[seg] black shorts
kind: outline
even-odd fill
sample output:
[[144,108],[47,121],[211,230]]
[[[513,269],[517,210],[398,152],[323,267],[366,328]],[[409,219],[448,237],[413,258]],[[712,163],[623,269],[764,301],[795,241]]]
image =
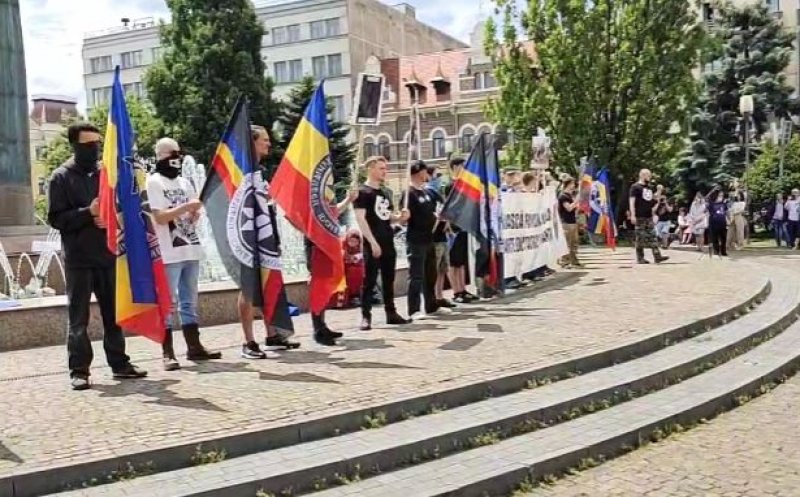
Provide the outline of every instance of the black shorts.
[[465,267],[468,263],[468,234],[465,232],[459,232],[455,235],[455,239],[450,250],[450,267]]

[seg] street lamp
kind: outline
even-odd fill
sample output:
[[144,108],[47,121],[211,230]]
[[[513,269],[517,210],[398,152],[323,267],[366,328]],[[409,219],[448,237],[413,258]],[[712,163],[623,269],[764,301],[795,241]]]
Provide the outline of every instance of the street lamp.
[[740,97],[739,104],[740,113],[742,114],[744,122],[744,136],[745,158],[745,172],[749,171],[749,164],[750,160],[749,153],[750,129],[749,131],[750,119],[754,110],[754,103],[752,95],[744,95]]

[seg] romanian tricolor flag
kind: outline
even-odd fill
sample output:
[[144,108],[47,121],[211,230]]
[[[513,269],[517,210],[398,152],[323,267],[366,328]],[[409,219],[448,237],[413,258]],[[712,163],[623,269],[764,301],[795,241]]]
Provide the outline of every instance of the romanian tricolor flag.
[[604,235],[606,240],[606,245],[615,250],[616,244],[616,237],[617,233],[611,203],[609,174],[607,169],[602,169],[598,175],[593,185],[590,204],[591,208],[588,225],[590,232]]
[[124,329],[142,335],[160,343],[164,341],[166,319],[170,311],[170,294],[166,275],[148,206],[142,195],[146,192],[143,170],[134,168],[133,155],[133,133],[117,66],[115,73],[104,146],[100,191],[101,219],[106,223],[108,248],[116,257],[116,323]]
[[578,190],[579,210],[588,217],[591,211],[590,199],[591,201],[591,195],[594,179],[594,166],[588,164],[584,164],[579,175]]
[[283,282],[274,209],[268,202],[268,186],[254,158],[253,141],[246,100],[240,99],[214,156],[200,197],[206,209],[220,257],[229,275],[239,286],[245,297],[252,305],[263,309],[265,322],[277,328],[282,336],[288,336],[294,333]]
[[489,135],[483,134],[478,138],[462,171],[457,177],[439,216],[476,237],[480,244],[480,252],[476,262],[476,276],[484,277],[488,285],[496,288],[499,281],[497,254],[497,245],[500,238],[499,227],[499,173],[496,147],[493,141],[487,144],[490,140]]
[[272,197],[285,213],[286,218],[313,243],[310,272],[310,308],[313,313],[321,313],[326,307],[331,297],[341,286],[345,273],[338,218],[332,193],[332,167],[329,144],[331,134],[327,118],[326,102],[322,83],[320,83],[309,103],[273,179],[271,192]]

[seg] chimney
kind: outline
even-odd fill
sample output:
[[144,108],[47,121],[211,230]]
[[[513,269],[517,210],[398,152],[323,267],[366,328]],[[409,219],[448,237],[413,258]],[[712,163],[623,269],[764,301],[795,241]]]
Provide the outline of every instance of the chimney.
[[130,19],[131,18],[125,17],[121,18],[121,20],[124,27],[127,28],[129,27]]

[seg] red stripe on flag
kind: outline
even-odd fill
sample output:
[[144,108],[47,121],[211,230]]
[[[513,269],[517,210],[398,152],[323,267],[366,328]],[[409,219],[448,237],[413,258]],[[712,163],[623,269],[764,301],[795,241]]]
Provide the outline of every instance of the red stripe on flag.
[[277,307],[280,301],[284,284],[281,271],[271,271],[270,269],[262,280],[262,290],[264,306],[263,310],[265,322],[273,323]]
[[106,241],[108,249],[112,254],[116,255],[118,251],[117,242],[118,226],[116,206],[116,196],[115,191],[109,184],[107,171],[104,166],[100,172],[99,202],[100,206],[100,217],[106,226]]
[[466,182],[461,181],[457,181],[454,185],[454,190],[459,193],[463,195],[469,199],[475,202],[479,202],[481,200],[482,192],[474,188],[473,186]]
[[322,226],[310,207],[311,189],[309,182],[285,156],[272,181],[272,196],[284,211],[286,217],[293,225],[307,236],[316,247],[312,256],[309,304],[313,313],[320,313],[326,308],[331,296],[335,293],[344,275],[344,266],[340,239]]

